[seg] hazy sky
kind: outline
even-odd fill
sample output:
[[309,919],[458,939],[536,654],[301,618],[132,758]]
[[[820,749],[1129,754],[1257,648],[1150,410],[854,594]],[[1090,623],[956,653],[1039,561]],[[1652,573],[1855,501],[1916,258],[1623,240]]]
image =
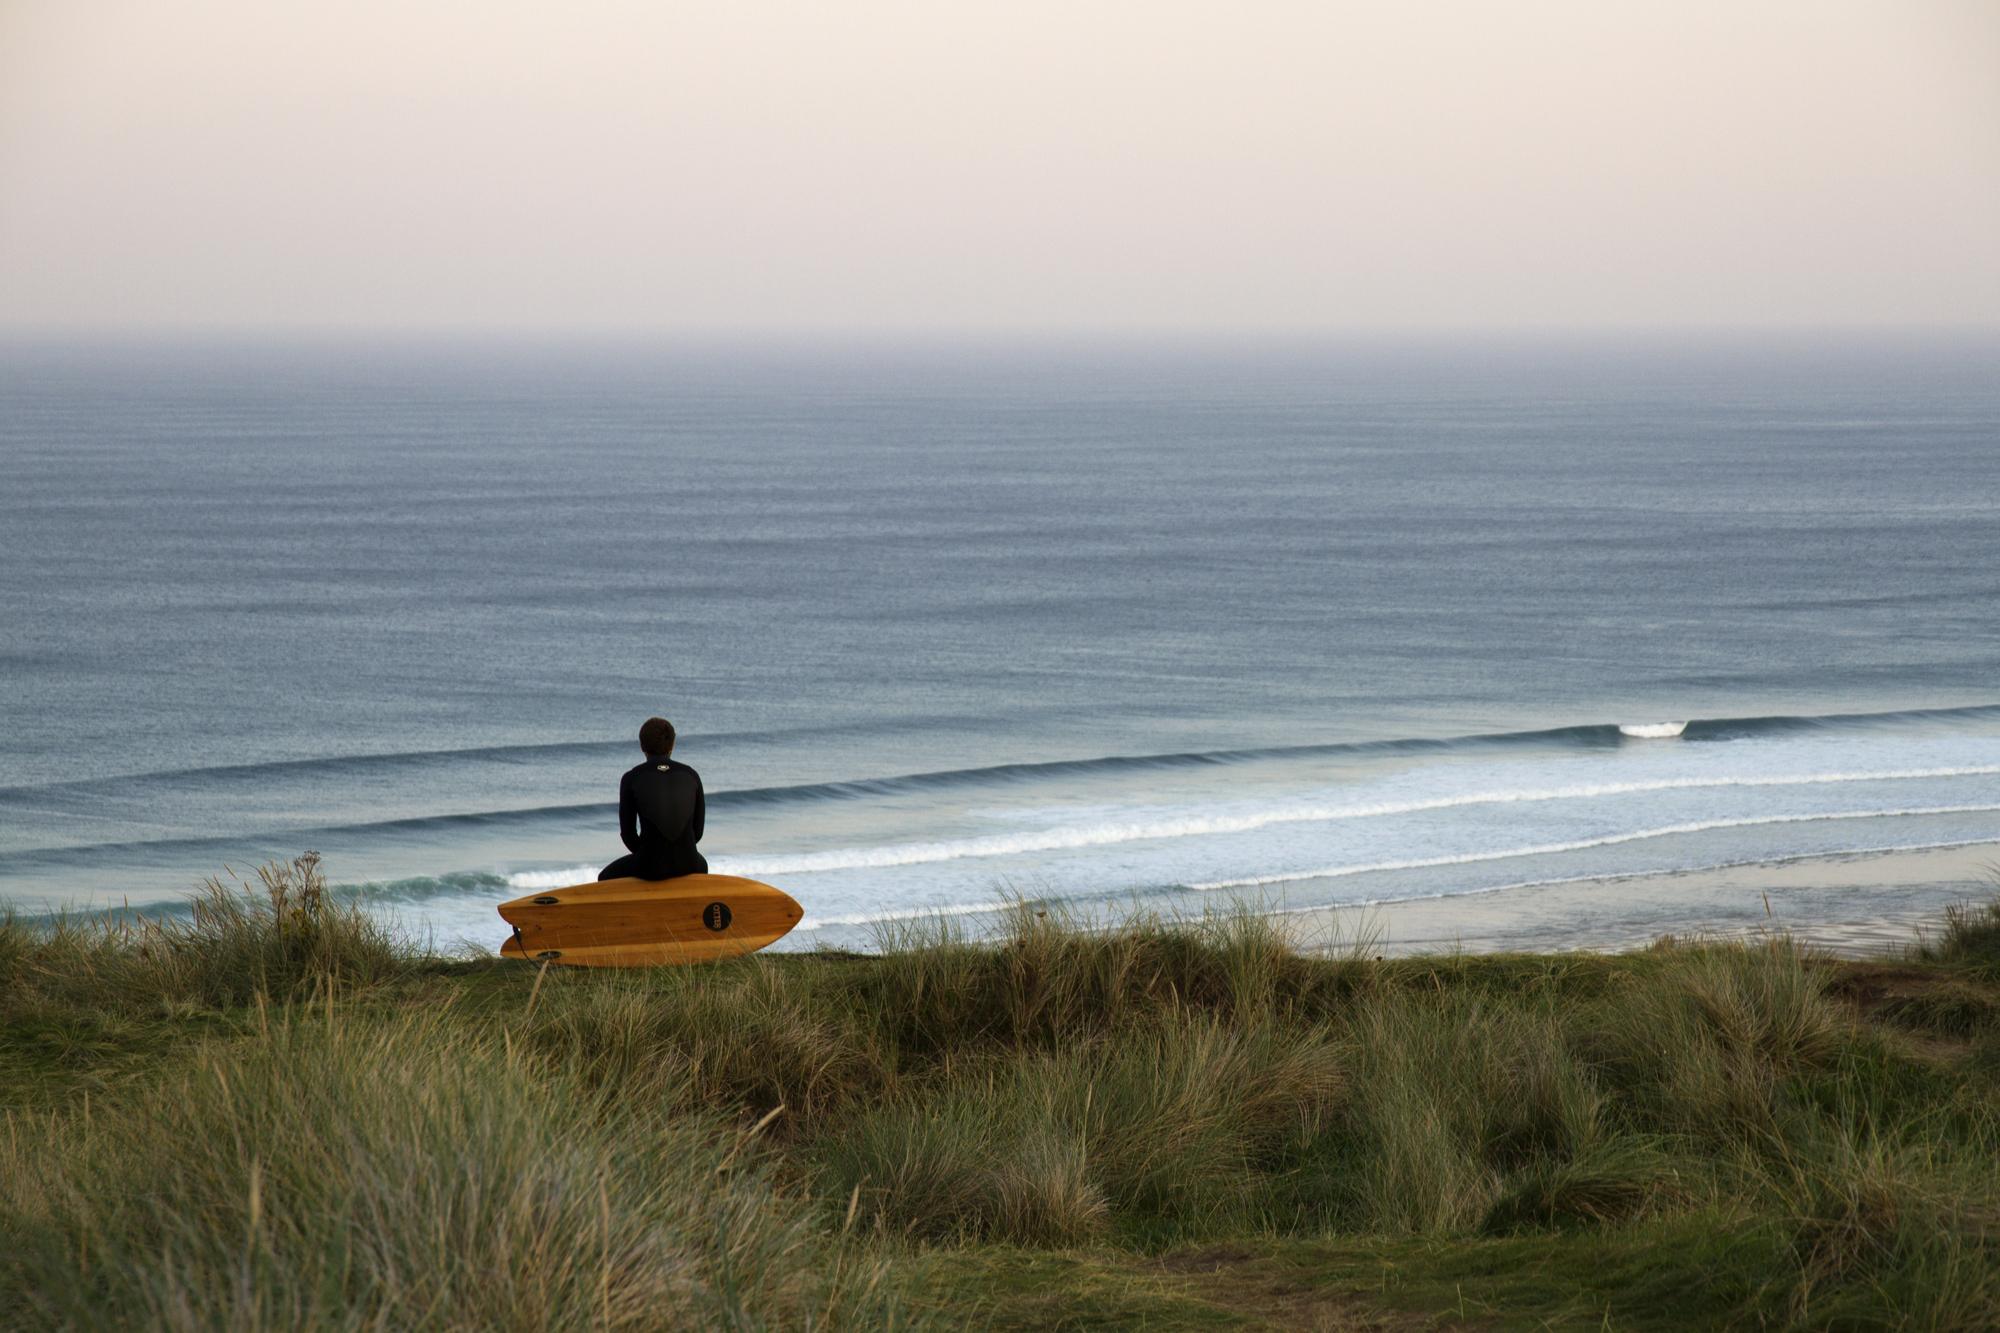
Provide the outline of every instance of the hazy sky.
[[1750,0],[1281,3],[797,0],[623,3],[618,0],[0,0],[0,325],[1276,326],[2000,322],[2000,0]]

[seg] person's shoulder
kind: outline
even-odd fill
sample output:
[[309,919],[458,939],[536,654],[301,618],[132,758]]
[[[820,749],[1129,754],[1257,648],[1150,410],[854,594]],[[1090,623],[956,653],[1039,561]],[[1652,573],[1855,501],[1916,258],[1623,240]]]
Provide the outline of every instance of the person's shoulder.
[[649,757],[643,762],[626,771],[625,778],[635,778],[662,773],[673,775],[684,774],[693,777],[698,781],[699,777],[691,767],[677,760],[669,759],[663,763]]

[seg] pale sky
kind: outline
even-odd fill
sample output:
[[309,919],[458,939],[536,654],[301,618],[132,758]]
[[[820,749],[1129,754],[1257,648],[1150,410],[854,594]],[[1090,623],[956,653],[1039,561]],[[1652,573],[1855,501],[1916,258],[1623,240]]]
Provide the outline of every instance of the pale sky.
[[0,0],[0,327],[1013,328],[1256,329],[1524,325],[2000,324],[2000,0],[1672,0],[1393,0],[1387,3],[860,0],[657,0]]

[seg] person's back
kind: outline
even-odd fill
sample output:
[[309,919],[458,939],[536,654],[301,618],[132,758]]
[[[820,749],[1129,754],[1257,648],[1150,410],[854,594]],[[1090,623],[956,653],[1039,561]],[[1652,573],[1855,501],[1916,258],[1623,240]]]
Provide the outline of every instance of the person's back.
[[652,718],[640,730],[640,741],[647,760],[626,772],[621,779],[619,808],[621,837],[629,853],[604,868],[599,879],[633,877],[652,881],[708,872],[707,862],[695,847],[703,833],[706,800],[699,775],[691,767],[670,759],[675,730],[664,719]]

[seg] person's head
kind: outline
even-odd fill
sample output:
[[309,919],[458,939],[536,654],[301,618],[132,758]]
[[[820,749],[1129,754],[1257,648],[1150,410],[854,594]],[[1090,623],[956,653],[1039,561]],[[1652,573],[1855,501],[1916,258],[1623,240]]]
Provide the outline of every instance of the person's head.
[[639,732],[639,742],[647,755],[669,755],[673,749],[676,735],[674,727],[665,718],[651,717],[642,725]]

